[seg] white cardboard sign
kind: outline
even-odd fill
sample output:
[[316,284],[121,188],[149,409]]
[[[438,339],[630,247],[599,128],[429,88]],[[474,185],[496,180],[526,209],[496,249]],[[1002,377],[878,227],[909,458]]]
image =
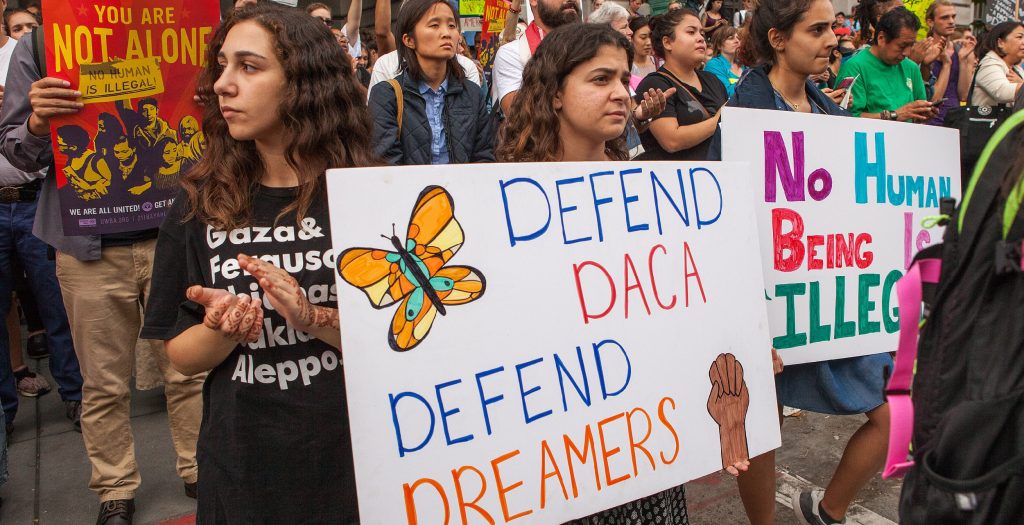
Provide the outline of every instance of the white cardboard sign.
[[724,160],[748,162],[752,169],[745,179],[755,189],[768,312],[774,345],[787,365],[895,351],[898,339],[898,307],[895,285],[919,250],[941,240],[943,227],[921,228],[924,218],[938,215],[942,197],[960,198],[959,137],[955,130],[931,126],[874,120],[725,107],[722,119],[722,156]]
[[743,164],[624,162],[367,168],[329,171],[328,180],[344,361],[362,523],[560,523],[650,495],[722,468],[723,460],[759,455],[780,445],[753,199]]

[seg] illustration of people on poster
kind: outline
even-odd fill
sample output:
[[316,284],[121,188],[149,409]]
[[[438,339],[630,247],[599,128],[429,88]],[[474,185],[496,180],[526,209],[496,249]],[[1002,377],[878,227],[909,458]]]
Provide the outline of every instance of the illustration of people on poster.
[[122,0],[104,1],[70,0],[45,3],[43,12],[47,75],[67,80],[82,94],[80,100],[85,106],[77,114],[51,119],[51,134],[65,235],[94,235],[159,227],[178,190],[180,177],[201,158],[206,143],[200,126],[201,110],[193,101],[196,79],[205,61],[206,46],[219,19],[219,5],[211,0]]

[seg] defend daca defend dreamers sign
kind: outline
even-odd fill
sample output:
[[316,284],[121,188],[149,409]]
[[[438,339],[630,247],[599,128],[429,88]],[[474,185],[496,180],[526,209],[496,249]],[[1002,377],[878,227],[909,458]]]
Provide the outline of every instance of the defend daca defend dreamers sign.
[[329,171],[328,180],[344,360],[362,523],[372,524],[423,523],[561,523],[676,486],[742,458],[755,456],[780,445],[752,186],[741,163],[618,162],[590,163],[389,167]]

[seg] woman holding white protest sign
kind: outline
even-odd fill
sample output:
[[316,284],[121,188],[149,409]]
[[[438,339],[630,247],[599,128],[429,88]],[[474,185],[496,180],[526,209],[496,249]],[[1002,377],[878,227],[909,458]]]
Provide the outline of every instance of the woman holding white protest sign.
[[488,114],[485,93],[475,84],[466,80],[466,76],[456,57],[460,38],[458,17],[449,3],[443,0],[408,0],[401,6],[396,27],[399,38],[398,53],[402,62],[403,72],[395,79],[374,85],[370,91],[369,106],[374,123],[374,142],[376,152],[390,165],[456,164],[475,162],[493,162],[493,128]]
[[[868,419],[852,437],[834,474],[825,491],[806,491],[794,495],[793,507],[801,523],[820,525],[842,523],[846,512],[856,495],[883,466],[887,444],[890,413],[883,393],[885,379],[894,362],[887,352],[861,357],[789,366],[776,377],[778,401],[782,405],[828,414],[848,415],[865,413]],[[749,29],[741,46],[740,60],[752,69],[737,85],[729,106],[840,116],[850,116],[833,99],[838,93],[823,93],[807,77],[826,71],[832,51],[839,44],[832,30],[834,8],[829,0],[800,0],[792,2],[762,2],[754,11]],[[750,470],[739,477],[740,490],[749,519],[754,524],[774,523],[775,489],[774,451],[751,459]]]
[[[625,137],[626,125],[630,114],[628,86],[633,58],[632,46],[626,37],[604,24],[583,24],[558,28],[546,36],[524,69],[522,89],[511,107],[500,136],[496,156],[500,162],[562,162],[619,161],[628,159]],[[571,522],[575,525],[638,525],[643,524],[678,525],[688,523],[684,488],[680,486]],[[734,475],[747,468],[746,460],[737,462],[727,469]]]
[[331,291],[334,281],[324,173],[329,168],[377,165],[370,143],[371,123],[356,79],[328,27],[299,11],[264,4],[236,9],[211,38],[197,90],[205,111],[206,154],[182,180],[182,189],[161,229],[143,337],[164,340],[169,358],[177,370],[196,372],[210,369],[203,391],[203,420],[197,447],[200,467],[197,522],[223,524],[278,523],[356,523],[358,519],[352,454],[339,346],[338,314]]

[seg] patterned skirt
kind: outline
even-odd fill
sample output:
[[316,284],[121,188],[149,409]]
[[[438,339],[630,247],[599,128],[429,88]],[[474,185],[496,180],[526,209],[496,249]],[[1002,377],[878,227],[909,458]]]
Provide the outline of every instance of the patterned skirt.
[[688,519],[684,486],[680,485],[662,492],[615,507],[584,518],[576,519],[564,525],[688,525]]

